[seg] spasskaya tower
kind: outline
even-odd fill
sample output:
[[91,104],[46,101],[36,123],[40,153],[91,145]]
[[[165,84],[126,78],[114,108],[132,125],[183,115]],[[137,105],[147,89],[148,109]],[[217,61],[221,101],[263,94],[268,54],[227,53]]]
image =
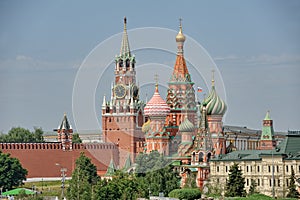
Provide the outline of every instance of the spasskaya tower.
[[120,156],[120,167],[123,167],[126,159],[130,157],[133,161],[138,153],[142,151],[145,140],[141,128],[145,120],[143,112],[144,106],[144,102],[139,100],[139,88],[136,82],[135,56],[131,54],[128,38],[127,29],[127,21],[125,16],[124,21],[124,27],[120,53],[115,59],[114,80],[111,86],[111,95],[110,100],[107,101],[106,96],[103,97],[102,112],[102,130],[104,142],[109,142],[117,144],[119,146]]

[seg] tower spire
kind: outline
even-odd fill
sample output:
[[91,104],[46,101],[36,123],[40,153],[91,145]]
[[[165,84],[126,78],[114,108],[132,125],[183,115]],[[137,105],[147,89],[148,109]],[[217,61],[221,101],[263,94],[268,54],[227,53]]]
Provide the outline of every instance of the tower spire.
[[121,46],[120,55],[121,56],[127,57],[128,56],[130,57],[131,55],[130,50],[128,37],[127,30],[127,19],[128,18],[124,17],[124,26],[123,35],[122,42]]

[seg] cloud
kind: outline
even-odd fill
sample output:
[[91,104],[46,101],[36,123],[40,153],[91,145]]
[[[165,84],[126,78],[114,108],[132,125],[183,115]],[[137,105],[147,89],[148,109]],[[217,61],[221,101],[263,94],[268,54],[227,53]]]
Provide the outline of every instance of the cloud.
[[232,60],[236,60],[240,58],[235,55],[229,55],[227,56],[223,56],[215,57],[214,60],[217,61]]
[[236,63],[240,64],[257,65],[269,65],[288,64],[299,64],[300,62],[300,55],[296,55],[286,54],[277,55],[261,54],[262,55],[244,56],[229,55],[227,56],[219,56],[214,58],[214,61],[219,62],[224,62],[228,63],[229,62],[234,64]]
[[288,64],[299,63],[300,61],[300,55],[290,55],[286,54],[276,55],[278,56],[272,55],[265,54],[257,56],[253,56],[249,58],[248,57],[246,61],[249,63],[260,64]]
[[81,63],[77,61],[73,61],[59,62],[42,60],[33,58],[29,56],[23,55],[17,55],[14,59],[10,59],[0,60],[0,71],[3,72],[12,72],[33,71],[56,71],[63,70],[78,69]]
[[18,55],[17,57],[16,55],[16,60],[19,61],[30,61],[33,59],[30,57],[22,55]]

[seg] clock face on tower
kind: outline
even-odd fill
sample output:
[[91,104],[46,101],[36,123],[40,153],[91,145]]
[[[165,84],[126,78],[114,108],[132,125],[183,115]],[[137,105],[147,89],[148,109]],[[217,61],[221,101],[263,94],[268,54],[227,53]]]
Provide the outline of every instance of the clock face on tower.
[[117,98],[121,98],[125,97],[126,93],[126,89],[124,85],[123,84],[119,84],[115,86],[114,89],[114,94]]

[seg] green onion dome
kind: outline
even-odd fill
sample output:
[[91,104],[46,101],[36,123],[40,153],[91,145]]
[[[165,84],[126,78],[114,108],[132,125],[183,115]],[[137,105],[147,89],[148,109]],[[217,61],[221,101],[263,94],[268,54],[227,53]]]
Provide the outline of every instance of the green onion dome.
[[227,109],[227,107],[224,101],[217,95],[214,84],[213,85],[211,91],[207,98],[202,102],[202,105],[206,106],[207,114],[208,115],[224,115]]
[[184,121],[180,124],[179,129],[180,132],[193,132],[195,128],[193,124],[191,123],[187,117],[186,117]]

